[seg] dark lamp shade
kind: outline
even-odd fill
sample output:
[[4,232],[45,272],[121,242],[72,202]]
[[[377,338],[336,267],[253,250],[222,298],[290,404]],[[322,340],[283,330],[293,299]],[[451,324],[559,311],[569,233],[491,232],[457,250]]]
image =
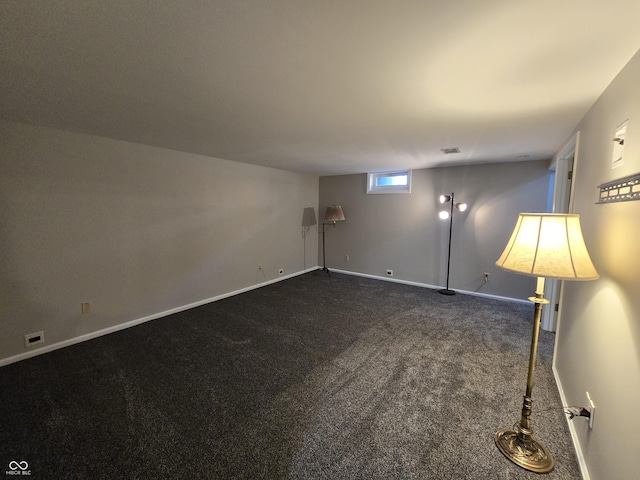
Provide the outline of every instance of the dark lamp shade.
[[506,270],[532,276],[568,280],[593,280],[599,276],[591,260],[583,238],[579,215],[573,214],[539,214],[521,213],[511,237],[496,265]]

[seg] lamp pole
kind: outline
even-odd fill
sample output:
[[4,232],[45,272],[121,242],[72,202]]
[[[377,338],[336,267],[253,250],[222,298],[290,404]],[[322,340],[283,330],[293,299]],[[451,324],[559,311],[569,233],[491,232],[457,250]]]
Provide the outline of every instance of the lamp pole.
[[325,243],[325,234],[326,226],[329,225],[335,225],[335,221],[331,223],[323,222],[322,227],[322,235],[323,255],[323,268],[322,270],[328,272],[326,273],[330,275],[330,271],[329,270],[326,266],[326,262]]
[[439,293],[446,295],[455,295],[455,291],[449,289],[450,264],[451,258],[452,227],[453,222],[454,200],[454,194],[452,191],[450,198],[450,213],[449,218],[450,222],[449,229],[448,252],[446,285],[446,288],[439,290]]
[[323,271],[326,271],[330,276],[330,272],[326,265],[325,238],[326,225],[331,225],[336,226],[336,221],[341,221],[345,220],[344,214],[340,205],[332,205],[327,207],[323,223],[322,230],[323,256]]
[[529,298],[535,305],[527,380],[520,421],[511,429],[503,429],[496,432],[495,437],[496,446],[505,456],[518,465],[528,470],[538,473],[549,473],[554,467],[554,461],[553,456],[546,447],[533,438],[533,430],[531,422],[533,381],[539,335],[541,314],[543,305],[548,304],[548,300],[543,297],[543,289],[544,279],[539,276],[535,296]]

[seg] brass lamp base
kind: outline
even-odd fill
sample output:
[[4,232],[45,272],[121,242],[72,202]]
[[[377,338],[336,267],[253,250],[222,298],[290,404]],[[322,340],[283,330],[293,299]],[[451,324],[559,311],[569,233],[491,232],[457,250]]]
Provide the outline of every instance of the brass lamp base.
[[533,325],[526,393],[523,397],[523,403],[520,421],[515,425],[513,430],[505,429],[498,431],[495,436],[495,442],[499,450],[511,461],[522,468],[538,473],[549,473],[554,467],[554,459],[549,451],[532,437],[533,433],[531,425],[533,376],[534,372],[539,333],[542,305],[550,302],[543,298],[541,279],[539,279],[536,296],[528,299],[535,303],[534,320]]
[[518,424],[514,427],[519,431],[507,429],[499,430],[495,436],[495,442],[499,450],[510,460],[517,465],[525,469],[538,473],[547,473],[554,469],[554,460],[552,454],[541,444],[531,437],[530,431],[528,432]]

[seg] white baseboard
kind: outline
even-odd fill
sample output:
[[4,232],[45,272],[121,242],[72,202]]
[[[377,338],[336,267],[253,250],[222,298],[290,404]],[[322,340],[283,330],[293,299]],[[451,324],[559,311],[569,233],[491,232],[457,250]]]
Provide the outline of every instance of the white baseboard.
[[153,320],[200,306],[243,293],[291,278],[306,273],[317,270],[319,267],[316,266],[303,271],[283,276],[254,285],[206,299],[133,320],[103,329],[49,345],[36,349],[9,357],[0,360],[0,367],[69,346],[122,330]]
[[[568,425],[580,470],[583,480],[590,480],[590,476],[579,441],[575,427],[573,422],[567,417],[566,420]],[[557,370],[554,363],[552,369],[563,407],[567,407],[568,405]]]
[[[244,288],[171,309],[133,320],[56,343],[48,345],[6,358],[0,359],[0,367],[82,342],[125,329],[150,321],[233,296],[319,269],[318,265],[299,272],[283,276]],[[333,272],[404,284],[432,289],[438,289],[443,287],[393,278],[336,269],[331,269]],[[459,293],[508,301],[528,303],[529,301],[481,293],[457,290]]]
[[[368,278],[409,285],[432,289],[441,289],[445,287],[398,279],[393,277],[379,276],[331,268],[330,271],[354,276],[358,276]],[[462,290],[455,290],[459,293],[469,295],[489,298],[506,301],[530,304],[531,302],[527,300],[509,297],[500,296],[477,292]]]

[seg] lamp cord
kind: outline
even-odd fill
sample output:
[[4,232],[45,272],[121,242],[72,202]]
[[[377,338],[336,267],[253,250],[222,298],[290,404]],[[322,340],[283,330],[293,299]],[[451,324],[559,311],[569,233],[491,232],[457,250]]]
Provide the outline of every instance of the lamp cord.
[[584,411],[588,411],[584,407],[580,406],[555,406],[540,410],[536,410],[536,414],[538,415],[543,413],[547,413],[552,411],[563,410],[564,414],[569,415],[570,420],[576,416],[585,416],[581,414]]

